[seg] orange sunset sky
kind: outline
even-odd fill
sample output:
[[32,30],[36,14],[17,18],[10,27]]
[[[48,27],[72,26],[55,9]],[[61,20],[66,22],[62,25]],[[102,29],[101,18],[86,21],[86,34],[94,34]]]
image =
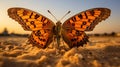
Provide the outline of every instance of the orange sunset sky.
[[49,10],[55,15],[55,16],[58,20],[61,19],[61,18],[66,12],[70,10],[72,12],[68,15],[61,21],[62,23],[70,17],[82,11],[92,8],[101,7],[105,7],[111,9],[111,15],[107,20],[103,21],[97,25],[93,31],[89,33],[103,33],[108,32],[106,33],[115,32],[120,32],[120,8],[119,6],[120,0],[0,0],[0,32],[2,32],[5,27],[9,30],[9,33],[13,32],[18,33],[22,33],[22,34],[26,33],[30,33],[28,32],[23,30],[23,28],[15,21],[8,17],[7,13],[7,9],[13,7],[21,7],[30,9],[39,13],[47,17],[53,21],[55,24],[56,22],[56,20],[46,11]]

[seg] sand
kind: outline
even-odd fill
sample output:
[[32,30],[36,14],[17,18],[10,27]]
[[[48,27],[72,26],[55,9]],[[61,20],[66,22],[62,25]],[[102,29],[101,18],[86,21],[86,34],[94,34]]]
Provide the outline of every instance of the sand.
[[[25,37],[0,37],[0,67],[120,67],[120,37],[90,37],[90,42],[85,45],[86,46],[76,48],[76,47],[69,49],[68,49],[63,46],[58,47],[60,48],[49,47],[44,49],[40,49],[27,43],[27,38]],[[61,44],[63,44],[62,42]]]

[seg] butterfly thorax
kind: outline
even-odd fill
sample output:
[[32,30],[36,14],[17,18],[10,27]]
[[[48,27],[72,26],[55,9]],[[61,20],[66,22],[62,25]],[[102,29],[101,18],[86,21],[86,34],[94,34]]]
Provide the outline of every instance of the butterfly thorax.
[[56,35],[60,34],[61,28],[61,22],[59,20],[56,24],[54,31],[55,29],[55,35]]

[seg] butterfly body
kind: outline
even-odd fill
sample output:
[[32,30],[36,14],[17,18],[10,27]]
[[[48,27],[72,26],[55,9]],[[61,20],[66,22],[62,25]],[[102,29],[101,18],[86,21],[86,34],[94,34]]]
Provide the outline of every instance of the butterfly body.
[[92,31],[97,24],[103,20],[107,19],[110,16],[111,10],[107,8],[97,8],[89,9],[85,11],[79,13],[71,17],[62,24],[59,20],[55,25],[50,19],[49,19],[46,17],[38,13],[28,9],[24,8],[20,8],[16,7],[17,8],[10,8],[8,9],[8,13],[9,17],[10,17],[15,20],[22,26],[24,30],[31,31],[32,31],[31,35],[29,37],[29,42],[34,45],[38,47],[45,48],[53,41],[53,38],[56,38],[57,44],[58,45],[60,45],[60,38],[61,38],[67,43],[70,48],[74,47],[78,46],[76,47],[82,46],[88,42],[88,37],[85,33],[85,31]]
[[57,33],[56,38],[57,36],[57,43],[59,47],[60,44],[61,32],[61,27],[62,29],[61,24],[62,24],[59,20],[56,24],[56,29]]

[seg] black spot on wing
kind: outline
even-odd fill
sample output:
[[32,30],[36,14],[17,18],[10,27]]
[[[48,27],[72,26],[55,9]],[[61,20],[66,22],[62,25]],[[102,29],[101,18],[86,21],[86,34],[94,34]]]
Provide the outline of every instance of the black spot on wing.
[[27,15],[28,11],[24,10],[23,12],[23,16]]
[[82,32],[78,30],[76,30],[76,35],[78,36],[82,35]]
[[74,18],[73,16],[72,21],[75,22],[76,20],[75,16]]
[[31,21],[30,24],[34,25],[34,21]]
[[94,10],[93,10],[89,12],[92,14],[90,15],[94,16]]
[[81,20],[83,17],[81,14],[77,16],[80,18]]
[[87,22],[83,21],[82,25],[86,25],[86,23]]
[[33,14],[33,11],[30,16],[30,19]]
[[44,22],[46,19],[47,18],[42,17],[41,22]]
[[86,13],[85,11],[84,13],[86,17],[87,19],[88,17]]
[[35,18],[36,20],[39,16],[37,13],[35,16]]

